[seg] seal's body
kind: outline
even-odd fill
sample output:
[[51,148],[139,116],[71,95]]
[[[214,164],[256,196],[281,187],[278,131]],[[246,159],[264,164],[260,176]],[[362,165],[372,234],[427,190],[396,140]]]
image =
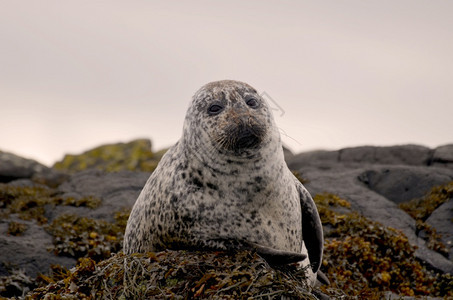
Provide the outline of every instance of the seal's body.
[[205,85],[195,95],[186,116],[182,138],[165,155],[147,182],[133,208],[127,225],[124,242],[124,253],[155,251],[166,249],[232,249],[253,245],[294,253],[308,253],[314,274],[319,269],[323,246],[322,228],[315,204],[307,191],[293,175],[285,163],[279,132],[274,122],[270,109],[253,88],[244,83],[233,81],[220,81]]

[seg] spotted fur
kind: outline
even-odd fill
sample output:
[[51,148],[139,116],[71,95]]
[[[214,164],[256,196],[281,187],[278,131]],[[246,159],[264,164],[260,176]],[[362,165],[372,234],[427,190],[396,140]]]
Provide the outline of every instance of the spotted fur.
[[[124,242],[124,253],[155,251],[166,249],[228,249],[240,247],[245,243],[260,244],[270,248],[298,253],[308,251],[314,273],[318,270],[322,256],[322,229],[317,210],[308,192],[289,170],[284,160],[280,135],[269,107],[253,88],[244,83],[235,81],[220,81],[210,83],[201,88],[194,96],[185,118],[182,138],[166,153],[144,187],[133,208],[127,225]],[[220,112],[210,113],[210,107],[214,104],[221,108]],[[307,245],[302,240],[303,235]]]

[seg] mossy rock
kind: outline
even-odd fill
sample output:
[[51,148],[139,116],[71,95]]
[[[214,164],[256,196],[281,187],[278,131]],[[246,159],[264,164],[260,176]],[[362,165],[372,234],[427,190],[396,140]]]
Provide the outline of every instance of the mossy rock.
[[453,277],[449,274],[439,274],[428,270],[415,258],[415,249],[402,232],[370,220],[353,211],[347,211],[350,206],[348,201],[332,194],[322,194],[314,196],[325,231],[325,243],[323,263],[321,268],[327,275],[333,286],[321,288],[327,292],[332,287],[343,291],[349,296],[370,299],[381,299],[383,292],[390,291],[402,296],[432,296],[453,297]]
[[151,144],[150,140],[144,139],[140,139],[125,143],[121,143],[104,145],[85,152],[79,155],[66,155],[62,161],[56,163],[53,167],[57,170],[72,173],[92,168],[111,172],[128,170],[131,171],[137,171],[152,172],[156,167],[165,150],[160,151],[155,155],[151,150]]
[[63,214],[56,218],[45,228],[53,238],[53,246],[47,249],[57,255],[78,258],[89,257],[97,261],[110,257],[112,253],[115,253],[122,249],[123,238],[130,210],[115,212],[115,222],[113,223],[103,220],[77,216],[72,214]]
[[294,264],[283,267],[272,267],[263,259],[255,253],[247,251],[231,252],[168,251],[153,253],[125,255],[121,253],[101,262],[97,263],[88,258],[81,260],[79,265],[76,269],[69,271],[60,271],[57,277],[58,281],[48,277],[49,284],[44,287],[38,288],[27,295],[25,299],[41,299],[46,296],[52,299],[200,299],[316,299],[307,286],[303,270],[299,269]]
[[17,186],[0,183],[0,217],[4,218],[8,218],[10,214],[18,214],[19,217],[24,220],[37,220],[39,224],[44,224],[48,221],[45,215],[46,207],[49,206],[54,207],[58,205],[81,207],[81,206],[93,209],[99,207],[101,204],[101,199],[95,197],[89,196],[76,199],[70,197],[62,198],[56,190],[43,185]]
[[[436,251],[448,258],[448,250],[445,244],[442,243],[441,238],[436,229],[425,222],[437,208],[449,200],[453,198],[453,181],[443,185],[433,187],[424,197],[411,200],[400,204],[399,207],[408,213],[413,218],[416,220],[416,224],[417,236],[421,232],[423,232],[423,237],[427,243],[427,247],[432,250]],[[451,224],[453,227],[453,219]]]
[[450,199],[453,199],[453,181],[444,185],[436,186],[431,189],[423,198],[414,199],[410,201],[400,204],[399,207],[404,210],[416,220],[425,221],[429,218],[433,211]]

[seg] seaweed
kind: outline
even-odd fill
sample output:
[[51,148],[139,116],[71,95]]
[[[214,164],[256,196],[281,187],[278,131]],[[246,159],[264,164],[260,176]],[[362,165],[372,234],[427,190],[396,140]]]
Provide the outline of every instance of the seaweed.
[[[415,248],[411,246],[404,234],[400,231],[370,220],[356,212],[337,212],[332,208],[339,207],[349,207],[349,202],[333,194],[321,194],[313,197],[318,207],[323,226],[329,227],[325,234],[325,247],[322,268],[332,282],[332,286],[341,290],[351,296],[355,296],[378,299],[382,296],[382,292],[389,291],[405,296],[423,295],[440,296],[453,296],[453,287],[449,275],[441,275],[428,270],[415,258]],[[328,293],[328,287],[322,288]]]
[[84,257],[89,257],[97,261],[110,257],[111,254],[119,251],[122,247],[123,237],[129,211],[120,211],[115,213],[115,222],[111,223],[103,220],[94,219],[70,214],[63,214],[53,220],[51,224],[45,228],[53,237],[53,246],[48,249],[58,255],[73,257],[77,258]]
[[405,211],[410,215],[416,220],[426,221],[435,209],[450,199],[453,199],[453,181],[446,184],[434,187],[424,196],[426,197],[418,198],[400,204],[399,207]]
[[5,184],[0,184],[0,217],[5,218],[9,217],[10,214],[18,214],[19,218],[26,220],[36,220],[41,225],[46,224],[48,221],[45,216],[46,206],[55,206],[59,205],[80,207],[82,206],[94,209],[100,206],[102,202],[99,198],[92,196],[87,196],[77,199],[69,197],[63,198],[56,190],[42,185],[25,186],[16,186]]
[[59,281],[37,289],[27,295],[26,299],[40,299],[45,295],[61,299],[65,297],[74,297],[90,299],[194,299],[267,299],[271,298],[300,299],[316,299],[307,287],[304,273],[294,265],[280,269],[269,266],[266,261],[255,253],[249,251],[229,252],[175,251],[168,250],[163,252],[126,255],[120,253],[104,261],[97,263],[88,258],[83,260],[74,271],[72,271]]
[[29,225],[18,222],[11,221],[10,223],[9,221],[7,233],[10,235],[17,236],[21,236],[28,228],[28,226]]
[[442,236],[437,233],[436,229],[425,222],[431,215],[433,211],[450,199],[453,199],[453,181],[443,185],[433,187],[424,197],[413,199],[407,202],[401,203],[399,207],[408,213],[413,218],[416,220],[416,231],[417,235],[423,238],[427,243],[428,248],[437,252],[448,258],[449,254],[447,247],[441,240]]

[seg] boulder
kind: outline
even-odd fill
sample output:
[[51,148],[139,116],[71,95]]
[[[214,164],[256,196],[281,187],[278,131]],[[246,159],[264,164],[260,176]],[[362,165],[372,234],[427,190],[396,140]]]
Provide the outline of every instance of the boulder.
[[[60,166],[67,176],[33,161],[10,155],[0,155],[0,162],[7,160],[7,164],[0,163],[0,176],[6,174],[7,184],[0,184],[0,257],[0,276],[11,274],[11,269],[23,269],[27,275],[33,277],[40,272],[47,273],[51,264],[57,264],[70,268],[76,264],[75,257],[57,256],[46,249],[55,245],[55,234],[45,226],[61,219],[65,213],[92,220],[93,226],[99,223],[108,231],[110,225],[116,228],[116,233],[102,233],[99,226],[82,233],[65,224],[66,229],[75,231],[71,238],[81,238],[77,247],[90,247],[86,242],[98,243],[109,254],[109,245],[102,244],[107,241],[116,243],[114,252],[119,251],[122,234],[118,228],[124,229],[128,211],[133,205],[151,172],[143,172],[145,164],[153,161],[154,167],[165,151],[150,154],[150,142],[142,141],[116,144],[111,147],[101,147],[85,152],[88,156],[65,159]],[[360,214],[372,220],[401,231],[412,246],[416,246],[415,256],[432,269],[445,273],[453,273],[452,250],[452,200],[445,202],[433,212],[426,222],[437,230],[450,251],[450,260],[427,247],[426,242],[417,236],[416,221],[398,207],[398,203],[422,196],[433,186],[443,184],[453,180],[453,169],[448,168],[450,148],[444,146],[434,150],[419,146],[408,145],[391,147],[360,147],[331,151],[314,151],[295,155],[285,150],[285,157],[291,170],[299,172],[308,182],[304,184],[312,195],[330,193],[340,196],[350,204],[349,211]],[[13,195],[11,188],[21,198],[23,209],[16,213],[9,212]],[[149,152],[137,160],[125,160],[124,155],[133,157],[134,149],[141,153],[146,147]],[[125,211],[120,227],[114,212]],[[35,210],[35,214],[24,214],[28,210]],[[109,151],[122,153],[109,156]],[[384,278],[389,274],[376,274]],[[52,175],[56,178],[52,183]]]
[[[0,276],[8,275],[11,269],[23,269],[27,275],[34,279],[40,273],[45,273],[49,271],[50,265],[54,264],[58,264],[68,268],[73,267],[76,263],[76,259],[67,257],[56,256],[47,250],[52,244],[52,236],[46,232],[42,226],[38,225],[35,220],[28,221],[20,219],[16,215],[6,219],[0,218]],[[12,222],[23,225],[25,229],[22,234],[16,236],[8,233],[9,227]]]
[[370,189],[382,195],[388,199],[398,204],[404,202],[417,198],[423,197],[432,187],[447,183],[453,180],[453,169],[436,168],[420,166],[388,166],[386,167],[376,167],[368,169],[359,175],[358,179],[366,185]]
[[[131,209],[150,173],[128,171],[109,173],[98,170],[89,170],[72,175],[65,183],[54,189],[39,185],[31,180],[23,179],[14,181],[0,187],[4,189],[11,188],[18,195],[26,195],[21,201],[34,201],[32,191],[37,191],[36,197],[42,201],[28,205],[35,208],[41,206],[45,212],[40,220],[47,223],[40,224],[35,220],[23,220],[23,218],[30,218],[30,215],[8,214],[9,209],[1,204],[3,199],[3,205],[10,200],[1,197],[10,197],[15,193],[5,190],[0,195],[0,214],[5,213],[0,220],[0,271],[0,276],[8,274],[10,270],[19,268],[24,270],[26,275],[34,278],[39,273],[49,273],[51,264],[59,264],[68,268],[75,266],[76,259],[63,256],[57,256],[47,249],[53,245],[53,238],[45,228],[59,217],[65,214],[75,215],[96,220],[104,220],[108,222],[114,222],[115,212]],[[12,223],[21,224],[16,226],[24,226],[25,230],[16,236],[9,233],[12,229],[8,226]],[[92,208],[88,205],[80,204],[82,199],[92,199],[99,203]],[[22,194],[19,189],[25,189]],[[19,201],[18,198],[11,201]]]
[[147,139],[140,139],[125,143],[119,143],[103,145],[87,151],[81,154],[73,155],[66,155],[62,161],[55,163],[53,167],[58,170],[70,173],[74,173],[89,169],[96,169],[111,172],[128,170],[131,171],[142,171],[149,172],[153,171],[163,153],[159,152],[159,155],[155,155],[151,150],[151,141]]
[[427,147],[416,145],[402,145],[400,146],[382,147],[364,146],[362,147],[346,148],[339,151],[339,159],[341,162],[366,163],[372,164],[409,165],[427,165],[430,160],[431,154],[431,150]]
[[49,168],[35,160],[23,158],[11,153],[0,151],[0,183],[5,183],[20,179],[32,179],[38,182],[44,183],[52,186],[56,186],[65,180],[66,177],[61,173]]
[[[428,248],[425,241],[416,235],[416,222],[405,212],[398,207],[396,203],[401,199],[411,199],[413,194],[422,196],[434,185],[439,182],[444,183],[452,178],[451,171],[443,168],[423,167],[417,167],[410,165],[375,165],[356,163],[328,163],[320,157],[326,157],[332,161],[335,161],[332,150],[327,152],[313,152],[306,154],[299,154],[287,162],[289,168],[302,174],[308,181],[305,185],[311,194],[333,193],[351,202],[351,209],[372,220],[402,231],[407,237],[412,245],[418,247],[415,255],[433,269],[448,273],[453,273],[453,262],[436,252]],[[412,182],[411,194],[397,195],[400,190],[399,185],[406,182],[398,176],[404,176],[408,182]],[[369,188],[370,181],[378,192]],[[423,185],[425,177],[429,179],[430,183]],[[365,158],[355,159],[351,157],[350,160],[357,162]],[[404,184],[403,191],[408,186]],[[388,199],[386,195],[392,198],[393,200]],[[308,160],[311,163],[305,164]],[[416,187],[421,184],[421,188]],[[386,176],[392,176],[387,179]]]
[[435,149],[432,158],[432,164],[438,166],[453,167],[453,144],[451,144],[447,145],[441,146]]
[[436,229],[437,233],[441,235],[441,240],[446,247],[449,252],[449,258],[453,261],[453,199],[449,199],[449,200],[436,209],[426,221],[430,225]]
[[80,207],[69,208],[60,206],[50,213],[49,218],[51,220],[62,213],[71,210],[82,216],[93,218],[103,219],[111,221],[113,218],[113,212],[120,210],[124,208],[131,209],[151,173],[126,171],[116,172],[108,172],[93,169],[76,173],[67,181],[58,187],[58,192],[60,192],[62,198],[69,198],[80,199],[84,197],[92,197],[101,199],[102,203],[99,207],[92,209]]
[[339,151],[331,151],[317,150],[315,151],[305,152],[297,154],[293,156],[288,159],[286,159],[287,163],[291,168],[296,170],[302,168],[309,166],[315,166],[322,169],[328,169],[332,168],[335,164],[339,163]]

